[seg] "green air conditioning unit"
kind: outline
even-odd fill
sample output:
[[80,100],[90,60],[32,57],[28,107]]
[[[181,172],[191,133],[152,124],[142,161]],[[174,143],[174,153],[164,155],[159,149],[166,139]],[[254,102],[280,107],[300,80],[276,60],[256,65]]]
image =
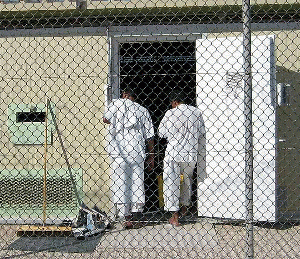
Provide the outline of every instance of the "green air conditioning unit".
[[[19,170],[15,169],[10,170],[6,169],[1,171],[0,172],[0,221],[10,219],[23,220],[24,222],[29,219],[34,220],[41,219],[43,215],[43,199],[44,169],[33,169],[29,170],[23,169]],[[78,216],[78,201],[75,192],[74,185],[70,176],[70,172],[64,168],[52,169],[47,170],[46,191],[46,214],[49,219],[59,219],[72,218]],[[83,189],[82,168],[77,168],[75,169],[71,169],[72,176],[76,186],[76,190],[81,199],[83,196]]]

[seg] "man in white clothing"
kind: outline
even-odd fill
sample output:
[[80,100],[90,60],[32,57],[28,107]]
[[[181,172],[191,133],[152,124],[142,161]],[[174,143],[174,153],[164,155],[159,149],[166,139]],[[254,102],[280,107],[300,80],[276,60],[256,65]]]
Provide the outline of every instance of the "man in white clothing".
[[[152,121],[148,110],[134,101],[135,95],[131,88],[123,91],[121,99],[114,100],[109,104],[102,120],[109,125],[109,132],[107,150],[111,159],[112,177],[112,187],[113,201],[116,207],[118,216],[129,219],[133,212],[142,212],[145,202],[144,177],[144,163],[146,159],[146,149],[148,152],[147,169],[152,170],[154,166],[153,141],[154,131]],[[131,227],[129,220],[125,226]]]
[[[161,121],[158,129],[158,133],[161,138],[166,138],[168,142],[164,159],[163,185],[164,197],[164,204],[165,210],[174,212],[172,217],[168,221],[175,226],[179,226],[179,204],[182,204],[185,211],[187,206],[189,206],[192,193],[192,178],[201,144],[205,138],[205,128],[202,115],[199,109],[189,105],[184,104],[183,95],[179,92],[174,92],[170,97],[172,109],[168,110]],[[180,175],[183,174],[183,184],[180,194]]]

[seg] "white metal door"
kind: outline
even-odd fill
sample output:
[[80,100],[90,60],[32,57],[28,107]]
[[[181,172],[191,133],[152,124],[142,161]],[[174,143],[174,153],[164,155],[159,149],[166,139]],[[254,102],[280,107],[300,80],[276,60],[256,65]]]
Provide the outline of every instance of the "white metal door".
[[[243,51],[242,38],[236,37],[224,38],[202,39],[196,40],[197,80],[197,106],[202,110],[207,132],[206,139],[206,169],[207,177],[198,183],[198,215],[203,216],[237,219],[244,219],[245,213],[245,186],[244,135],[245,131],[244,126],[245,116],[244,118]],[[275,147],[276,143],[275,126],[275,107],[276,103],[275,94],[274,36],[259,36],[252,39],[253,111],[254,181],[254,220],[275,220],[275,170]]]

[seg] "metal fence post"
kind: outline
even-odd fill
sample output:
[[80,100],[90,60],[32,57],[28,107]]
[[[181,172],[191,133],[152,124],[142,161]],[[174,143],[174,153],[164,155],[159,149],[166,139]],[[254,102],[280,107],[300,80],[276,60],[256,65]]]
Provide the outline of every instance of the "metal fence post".
[[250,4],[250,0],[243,0],[243,45],[244,67],[245,76],[244,81],[245,85],[244,92],[245,99],[244,100],[245,108],[244,106],[245,116],[245,177],[246,189],[245,191],[246,199],[246,258],[254,258],[253,237],[253,159],[252,116],[252,86],[251,63],[251,27]]

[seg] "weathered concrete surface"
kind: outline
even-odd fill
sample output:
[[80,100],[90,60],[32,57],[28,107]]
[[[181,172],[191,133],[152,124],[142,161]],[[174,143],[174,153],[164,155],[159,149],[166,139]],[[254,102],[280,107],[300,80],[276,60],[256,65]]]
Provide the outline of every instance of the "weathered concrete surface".
[[[0,258],[95,258],[188,258],[245,258],[244,247],[245,228],[241,225],[219,224],[201,218],[197,223],[189,224],[185,224],[180,227],[174,227],[167,224],[163,224],[148,226],[139,229],[125,230],[117,223],[113,229],[98,236],[82,241],[77,240],[73,237],[16,237],[17,226],[9,225],[4,225],[0,226]],[[255,258],[299,258],[300,250],[299,242],[300,238],[300,226],[277,227],[267,226],[262,225],[254,227],[255,247]]]

